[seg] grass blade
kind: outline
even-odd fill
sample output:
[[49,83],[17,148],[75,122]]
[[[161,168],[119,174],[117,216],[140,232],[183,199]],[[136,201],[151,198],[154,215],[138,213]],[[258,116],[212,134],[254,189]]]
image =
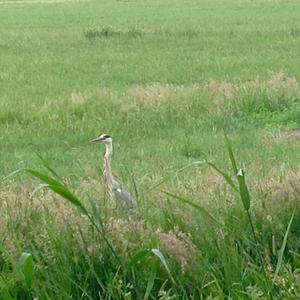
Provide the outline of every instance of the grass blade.
[[30,199],[32,199],[37,192],[45,188],[45,187],[49,187],[49,185],[44,183],[40,183],[39,185],[35,187],[30,196]]
[[19,265],[24,276],[26,284],[29,289],[32,287],[33,278],[34,274],[34,269],[33,258],[31,254],[26,252],[23,252],[20,257],[19,260]]
[[63,185],[58,181],[56,180],[51,177],[49,177],[49,176],[34,170],[29,169],[25,170],[29,173],[30,173],[42,181],[50,186],[51,185],[59,185],[57,186]]
[[189,168],[198,165],[203,164],[206,162],[204,161],[197,161],[190,163],[186,165],[179,169],[177,169],[174,173],[176,174],[172,174],[163,179],[157,183],[153,186],[146,190],[146,192],[149,192],[155,189],[163,184],[168,181],[177,176],[182,172]]
[[221,227],[223,226],[218,220],[209,213],[206,209],[199,205],[191,201],[176,195],[170,193],[166,191],[161,191],[164,193],[169,196],[178,200],[195,208],[198,210],[210,220],[214,222],[213,223]]
[[224,130],[224,134],[227,148],[229,155],[233,170],[234,174],[237,174],[238,172],[237,166],[234,156],[232,148],[228,138],[225,131]]
[[146,289],[145,294],[143,299],[145,300],[148,299],[153,288],[157,272],[157,268],[155,263],[153,263],[151,269],[150,276],[148,280]]
[[232,188],[234,191],[238,192],[238,188],[237,187],[229,175],[220,170],[217,166],[210,162],[208,162],[206,163],[218,172],[218,173],[222,175],[227,182]]
[[273,281],[275,281],[276,277],[277,277],[281,267],[283,261],[283,257],[286,246],[288,235],[290,231],[291,224],[292,224],[295,212],[295,210],[292,215],[285,233],[281,248],[278,255],[278,259],[275,272]]
[[173,283],[176,283],[172,275],[165,258],[162,253],[158,248],[153,248],[155,249],[151,249],[151,252],[157,257],[158,257],[161,262],[166,270],[171,279]]
[[13,176],[21,171],[19,168],[18,170],[16,170],[12,172],[3,178],[0,179],[0,183],[2,183],[11,177],[13,177]]
[[32,170],[27,170],[27,171],[42,181],[47,184],[50,189],[58,194],[70,202],[74,205],[83,213],[87,215],[88,215],[88,213],[86,209],[78,198],[65,186],[58,181],[48,176],[36,171]]
[[131,177],[133,184],[135,195],[136,199],[138,199],[139,195],[137,186],[136,182],[133,175],[132,177],[131,175]]
[[42,157],[40,153],[36,152],[35,153],[41,162],[44,167],[48,170],[61,182],[63,182],[63,180],[53,168],[51,168],[47,161]]
[[87,215],[88,215],[88,213],[86,209],[82,204],[78,198],[73,194],[64,186],[51,186],[50,184],[49,188],[61,196],[66,199],[73,204],[83,213]]
[[240,197],[242,201],[245,210],[248,211],[250,208],[250,204],[251,200],[248,188],[245,179],[244,172],[241,168],[238,171],[236,162],[231,145],[229,140],[224,130],[224,134],[228,152],[229,156],[232,166],[234,174],[236,175],[238,180]]

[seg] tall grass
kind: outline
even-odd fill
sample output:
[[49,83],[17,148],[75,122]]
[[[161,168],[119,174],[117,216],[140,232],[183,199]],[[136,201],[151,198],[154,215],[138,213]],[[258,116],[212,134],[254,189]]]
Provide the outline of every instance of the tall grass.
[[[43,202],[37,207],[32,201],[29,207],[24,203],[18,202],[19,208],[16,220],[16,211],[7,208],[5,235],[6,243],[1,247],[2,267],[0,294],[3,299],[62,298],[70,297],[78,299],[189,299],[214,298],[221,299],[229,297],[247,299],[259,298],[266,299],[297,299],[300,287],[297,283],[296,266],[286,248],[295,249],[296,244],[289,243],[289,236],[293,235],[293,216],[291,216],[287,229],[277,233],[269,240],[264,238],[264,228],[269,222],[265,215],[260,215],[251,204],[249,189],[245,181],[244,171],[239,170],[229,140],[225,137],[235,179],[210,163],[214,170],[220,173],[233,191],[232,197],[241,201],[232,204],[225,210],[215,203],[215,208],[204,207],[195,201],[166,192],[171,201],[160,206],[166,216],[159,221],[146,217],[142,207],[136,208],[136,213],[124,218],[121,211],[112,211],[113,202],[109,202],[109,208],[94,198],[78,199],[66,184],[52,177],[33,170],[27,171],[43,182],[42,189],[50,189],[58,195],[42,192],[36,190],[32,198],[38,198]],[[177,209],[172,203],[176,198],[182,205],[180,218]],[[60,176],[44,161],[45,168],[56,177]],[[276,219],[276,223],[285,221]]]
[[[297,0],[277,1],[244,1],[236,0],[214,1],[103,1],[44,3],[0,0],[0,170],[0,299],[292,299],[300,299],[299,268],[300,193],[299,188],[300,171],[299,130],[300,124],[298,40],[300,13]],[[101,172],[101,149],[91,147],[87,141],[104,130],[114,137],[113,169],[128,188],[138,193],[138,207],[129,217],[106,197]],[[223,136],[223,129],[228,133],[228,141]]]

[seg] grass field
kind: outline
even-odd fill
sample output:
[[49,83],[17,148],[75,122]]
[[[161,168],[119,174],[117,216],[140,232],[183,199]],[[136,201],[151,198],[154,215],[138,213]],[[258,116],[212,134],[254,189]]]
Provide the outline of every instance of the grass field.
[[[0,299],[300,299],[300,191],[299,187],[300,171],[300,5],[297,0],[218,0],[76,1],[0,0]],[[104,131],[114,138],[113,171],[131,192],[138,191],[138,206],[128,219],[112,199],[107,199],[102,174],[102,147],[87,142]],[[41,186],[25,169],[30,168],[55,177],[41,162],[36,152],[64,179],[49,187],[71,199],[67,187],[77,196],[87,211]],[[249,211],[243,178],[236,178],[228,153],[224,129],[231,144],[238,167],[245,169],[247,186],[251,197]],[[232,178],[238,192],[211,166],[207,162],[212,163]]]

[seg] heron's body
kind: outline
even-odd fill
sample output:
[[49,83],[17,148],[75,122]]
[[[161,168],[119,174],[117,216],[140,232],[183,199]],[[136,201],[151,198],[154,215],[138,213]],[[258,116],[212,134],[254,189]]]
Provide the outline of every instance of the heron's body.
[[104,142],[106,147],[106,149],[103,160],[103,166],[104,174],[107,186],[109,196],[111,197],[115,197],[117,200],[121,201],[122,205],[124,205],[129,208],[133,207],[135,201],[132,195],[126,190],[123,187],[119,182],[114,179],[111,169],[111,160],[113,152],[113,149],[112,138],[106,134],[102,134],[97,138],[91,141],[96,142]]

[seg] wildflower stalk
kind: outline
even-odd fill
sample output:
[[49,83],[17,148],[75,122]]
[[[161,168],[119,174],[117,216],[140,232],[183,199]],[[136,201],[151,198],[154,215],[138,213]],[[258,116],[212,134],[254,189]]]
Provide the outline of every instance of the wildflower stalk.
[[267,283],[268,279],[265,267],[264,261],[259,248],[259,242],[257,236],[255,232],[254,224],[253,224],[251,216],[249,210],[247,210],[247,215],[251,229],[252,233],[255,243],[256,250],[260,261],[261,267],[266,281]]
[[246,212],[252,233],[255,243],[255,248],[260,262],[263,275],[265,279],[265,284],[266,290],[271,300],[272,299],[271,288],[266,271],[264,260],[261,253],[257,236],[255,230],[251,215],[249,210],[250,210],[251,199],[248,187],[245,180],[245,175],[243,169],[237,169],[237,165],[231,145],[231,144],[227,136],[225,130],[224,133],[227,148],[233,171],[236,176],[238,183],[238,193],[244,208]]

